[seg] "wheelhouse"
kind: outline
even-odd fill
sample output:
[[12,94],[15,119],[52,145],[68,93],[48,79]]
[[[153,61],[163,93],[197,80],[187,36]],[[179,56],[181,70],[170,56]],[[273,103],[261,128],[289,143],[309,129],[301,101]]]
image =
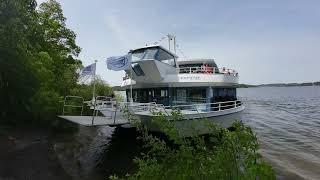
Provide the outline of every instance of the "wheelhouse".
[[136,63],[140,61],[149,60],[156,60],[167,64],[171,66],[176,67],[176,58],[178,57],[164,48],[160,46],[148,46],[150,47],[146,47],[130,51],[130,53],[132,57],[132,63]]

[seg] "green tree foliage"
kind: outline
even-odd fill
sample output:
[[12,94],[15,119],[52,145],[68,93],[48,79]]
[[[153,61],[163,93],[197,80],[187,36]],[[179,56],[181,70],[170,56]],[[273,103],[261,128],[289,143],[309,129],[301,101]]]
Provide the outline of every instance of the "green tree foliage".
[[[77,84],[78,75],[76,70],[82,67],[81,61],[77,59],[81,49],[76,43],[76,34],[66,26],[66,19],[63,14],[60,4],[54,0],[49,0],[41,4],[36,9],[37,5],[36,0],[0,0],[0,68],[1,108],[1,120],[18,120],[20,121],[29,119],[38,120],[51,120],[61,113],[61,102],[64,96],[80,92],[76,95],[83,95],[87,97],[89,93],[90,85],[81,85]],[[100,80],[97,86],[98,94],[110,93],[110,87]],[[84,88],[84,90],[79,89]]]
[[39,45],[39,49],[36,55],[36,59],[33,63],[34,68],[37,73],[40,84],[40,88],[32,99],[32,111],[35,119],[49,120],[53,119],[61,110],[61,107],[59,103],[65,95],[70,94],[71,90],[77,86],[77,75],[76,70],[81,66],[81,62],[75,58],[79,54],[81,49],[75,43],[76,36],[74,32],[67,28],[65,23],[66,19],[63,15],[61,7],[59,3],[53,0],[50,0],[40,5],[37,12],[38,16],[38,26],[41,31]]
[[8,0],[2,0],[0,3],[0,88],[1,110],[0,119],[4,121],[8,121],[7,117],[11,117],[12,119],[16,119],[22,117],[28,118],[31,110],[30,103],[30,99],[38,89],[38,83],[35,75],[33,71],[32,63],[34,54],[33,49],[32,37],[34,36],[36,23],[36,14],[35,12],[36,4],[35,0],[18,0],[14,1]]
[[[180,113],[175,113],[168,122],[168,116],[161,115],[156,116],[153,120],[162,130],[168,137],[167,141],[148,133],[145,128],[139,127],[142,135],[140,138],[144,141],[145,147],[145,151],[135,161],[138,167],[137,171],[134,174],[124,177],[130,179],[167,179],[229,179],[248,180],[263,179],[275,179],[275,175],[271,166],[264,162],[258,152],[259,146],[257,139],[251,128],[245,126],[239,122],[234,123],[232,131],[226,129],[205,121],[201,126],[205,126],[210,128],[211,133],[205,136],[201,136],[197,135],[197,128],[194,127],[192,137],[181,137],[174,124],[175,121],[181,119]],[[117,179],[117,176],[111,176],[110,179]],[[201,121],[194,125],[198,126]]]

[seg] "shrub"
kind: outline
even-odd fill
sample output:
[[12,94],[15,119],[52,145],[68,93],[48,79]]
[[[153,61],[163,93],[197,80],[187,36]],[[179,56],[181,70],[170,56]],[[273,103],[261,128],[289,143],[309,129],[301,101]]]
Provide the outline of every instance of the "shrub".
[[[153,117],[153,122],[158,124],[162,129],[168,139],[164,140],[147,132],[146,128],[139,125],[138,128],[142,133],[141,137],[145,144],[145,152],[141,153],[141,156],[133,160],[137,165],[137,171],[133,174],[125,177],[129,179],[246,179],[275,179],[275,175],[271,166],[264,162],[261,156],[258,152],[259,145],[256,136],[250,128],[239,122],[234,123],[232,131],[218,126],[211,123],[204,122],[204,126],[209,126],[211,134],[199,136],[195,130],[194,134],[190,137],[181,137],[174,124],[176,119],[181,119],[180,113],[175,113],[168,121],[168,116],[161,115]],[[117,179],[117,176],[111,176],[110,179]]]

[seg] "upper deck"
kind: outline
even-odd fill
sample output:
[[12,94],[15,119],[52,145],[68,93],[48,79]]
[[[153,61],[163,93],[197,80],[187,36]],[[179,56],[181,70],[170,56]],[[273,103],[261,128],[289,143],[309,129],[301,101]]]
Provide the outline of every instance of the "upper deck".
[[156,46],[154,45],[132,50],[128,53],[131,55],[132,63],[132,69],[126,70],[126,76],[122,85],[123,86],[127,86],[131,84],[131,80],[128,80],[131,74],[133,78],[135,87],[158,86],[169,86],[173,87],[184,86],[232,86],[238,84],[238,73],[234,70],[223,67],[222,69],[218,67],[213,59],[178,59],[177,55],[166,49],[161,46]]

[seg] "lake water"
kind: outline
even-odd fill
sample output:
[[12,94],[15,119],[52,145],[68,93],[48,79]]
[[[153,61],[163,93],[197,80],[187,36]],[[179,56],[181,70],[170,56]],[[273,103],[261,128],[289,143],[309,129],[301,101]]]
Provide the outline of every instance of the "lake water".
[[[259,140],[261,145],[261,152],[266,161],[272,164],[276,171],[278,179],[320,179],[320,86],[316,87],[274,87],[248,88],[238,89],[238,96],[242,99],[245,104],[246,108],[240,115],[240,119],[247,125],[251,126],[257,134]],[[111,174],[124,174],[133,170],[132,159],[139,154],[141,145],[136,139],[137,134],[134,129],[124,128],[114,128],[108,127],[90,128],[80,127],[78,133],[71,136],[67,136],[57,137],[53,143],[53,147],[65,171],[76,179],[104,179]]]
[[265,159],[271,163],[278,173],[283,179],[320,179],[320,87],[315,87],[271,87],[255,88],[239,89],[238,94],[244,101],[246,105],[246,110],[241,113],[241,120],[246,124],[252,127],[257,134],[261,145],[262,153]]

